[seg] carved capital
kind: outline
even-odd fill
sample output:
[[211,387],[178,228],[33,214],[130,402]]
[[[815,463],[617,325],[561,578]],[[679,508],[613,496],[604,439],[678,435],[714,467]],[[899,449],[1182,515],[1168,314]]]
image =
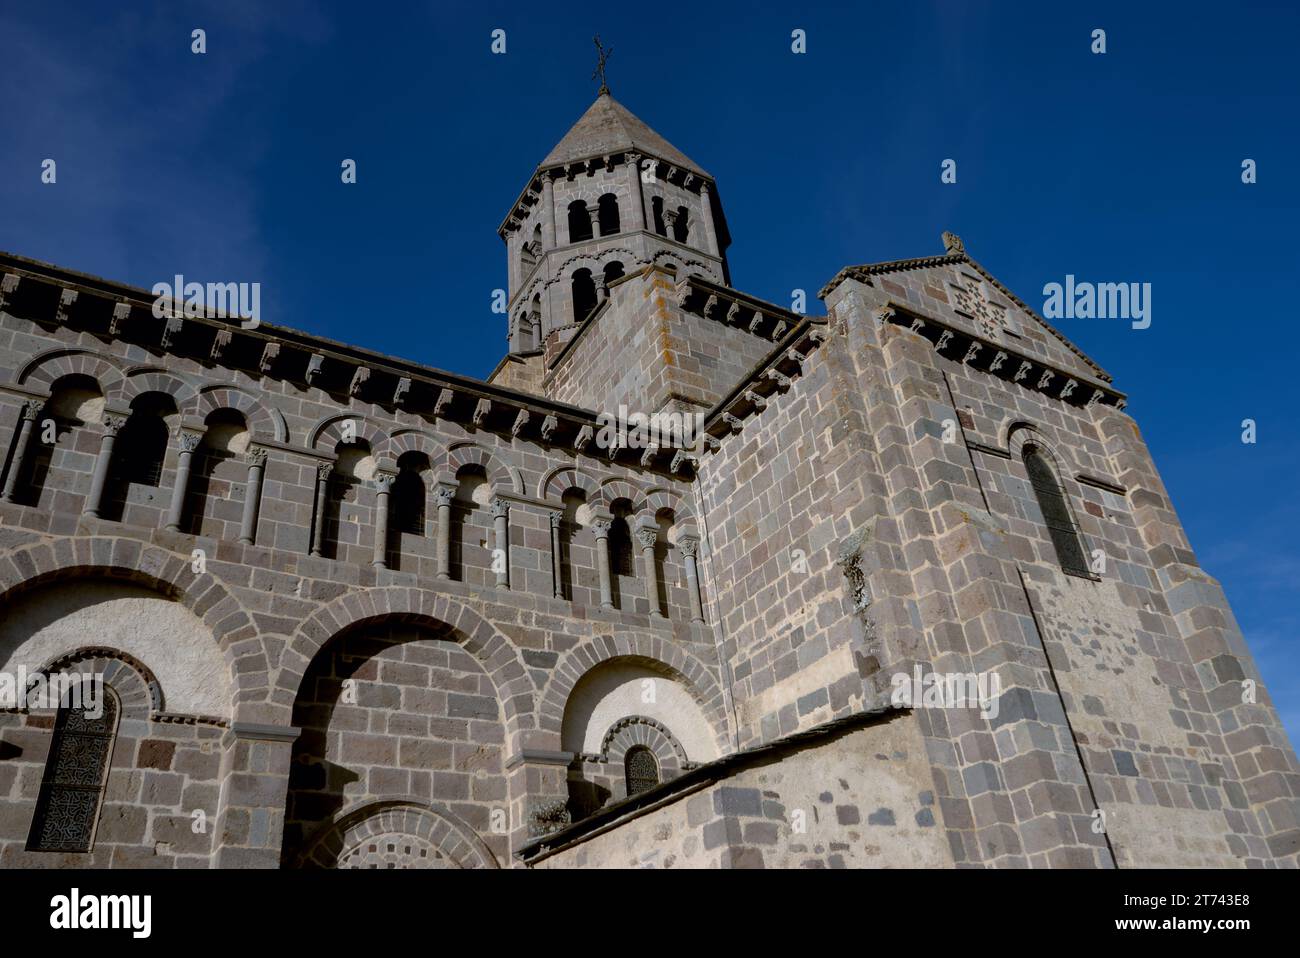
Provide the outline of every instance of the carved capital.
[[388,494],[391,490],[392,485],[395,479],[395,475],[388,473],[376,473],[373,479],[374,488],[380,494]]
[[456,492],[455,486],[439,483],[434,491],[435,505],[440,507],[445,506],[450,507],[454,500]]
[[102,425],[106,434],[112,436],[117,436],[126,424],[129,417],[120,415],[104,415]]
[[317,470],[317,479],[318,483],[323,483],[329,480],[335,468],[334,463],[318,463]]
[[612,523],[612,520],[604,518],[598,518],[591,521],[590,526],[596,539],[603,539],[608,537]]
[[560,510],[550,510],[548,513],[549,524],[552,530],[556,529],[562,524],[564,517],[564,512]]
[[641,527],[636,530],[635,536],[643,549],[649,549],[653,548],[658,540],[659,529],[652,527]]
[[260,447],[251,447],[246,453],[244,457],[245,463],[252,467],[264,467],[267,460],[267,450]]
[[28,421],[34,421],[37,417],[44,405],[44,401],[36,399],[30,399],[23,404],[22,411],[22,419]]
[[677,544],[679,550],[684,557],[693,558],[697,556],[699,545],[699,539],[691,536],[684,536],[679,539]]
[[193,453],[198,447],[203,439],[202,434],[185,430],[178,430],[176,436],[179,448],[182,453]]
[[505,499],[501,497],[496,497],[491,500],[491,507],[494,518],[508,518],[510,506],[509,502]]

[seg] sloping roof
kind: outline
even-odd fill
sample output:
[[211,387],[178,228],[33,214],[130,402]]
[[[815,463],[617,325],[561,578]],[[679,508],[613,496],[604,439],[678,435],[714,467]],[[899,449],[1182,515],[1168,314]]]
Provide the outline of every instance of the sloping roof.
[[1109,384],[1114,380],[1104,369],[1063,334],[1043,318],[1037,310],[1030,306],[963,250],[933,256],[889,261],[844,267],[817,294],[822,300],[843,280],[850,277],[861,278],[885,273],[938,266],[964,264],[974,269],[988,282],[1043,327],[1095,372],[1101,381]]
[[710,178],[709,174],[648,126],[605,91],[592,104],[542,162],[541,167],[546,168],[588,158],[632,150],[649,154],[659,159]]

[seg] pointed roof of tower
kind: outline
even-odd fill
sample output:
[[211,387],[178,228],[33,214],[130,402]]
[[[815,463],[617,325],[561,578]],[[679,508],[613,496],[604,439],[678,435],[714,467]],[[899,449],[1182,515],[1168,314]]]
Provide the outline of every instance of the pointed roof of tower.
[[627,151],[644,152],[664,161],[712,179],[710,175],[632,113],[607,92],[603,91],[542,162],[541,167],[546,168],[593,157]]

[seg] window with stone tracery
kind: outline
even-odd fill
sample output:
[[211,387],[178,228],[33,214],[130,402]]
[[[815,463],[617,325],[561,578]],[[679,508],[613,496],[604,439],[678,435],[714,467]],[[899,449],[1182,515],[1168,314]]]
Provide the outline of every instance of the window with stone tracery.
[[119,711],[116,696],[106,690],[94,708],[65,706],[59,710],[27,849],[40,852],[90,852],[92,848],[112,755]]
[[628,750],[624,759],[627,794],[631,796],[648,790],[659,784],[659,766],[654,754],[648,747],[637,745]]

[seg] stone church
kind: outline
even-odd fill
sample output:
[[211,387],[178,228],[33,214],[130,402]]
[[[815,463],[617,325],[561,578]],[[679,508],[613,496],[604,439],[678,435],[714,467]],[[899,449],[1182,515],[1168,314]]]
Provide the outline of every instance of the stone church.
[[[152,292],[8,253],[0,254],[0,676],[11,688],[0,714],[0,866],[20,868],[969,867],[1296,866],[1300,839],[1300,769],[1219,584],[1200,567],[1121,392],[1108,374],[970,256],[952,233],[925,256],[842,268],[820,290],[821,316],[792,311],[736,289],[727,262],[731,238],[715,178],[603,91],[525,180],[498,229],[507,254],[508,351],[485,382],[214,309],[187,309]],[[700,427],[652,434],[647,419]],[[992,696],[955,696],[968,680]],[[610,415],[633,425],[610,438]]]

